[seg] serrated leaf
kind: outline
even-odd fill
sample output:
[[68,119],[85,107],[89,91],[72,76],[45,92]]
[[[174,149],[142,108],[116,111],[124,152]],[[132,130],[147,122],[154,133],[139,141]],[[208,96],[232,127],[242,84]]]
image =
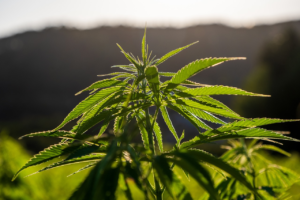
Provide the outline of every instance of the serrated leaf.
[[200,127],[206,130],[212,130],[212,129],[194,115],[187,110],[183,107],[181,107],[178,105],[169,104],[166,106],[173,110],[177,112],[181,115],[186,119],[192,123],[197,129],[200,133],[201,132]]
[[[157,122],[155,121],[154,125],[153,130],[155,134],[156,138],[159,148],[160,152],[163,152],[163,147],[162,134],[159,126]],[[150,119],[153,121],[153,118]]]
[[161,76],[169,77],[173,77],[176,73],[170,72],[159,72],[157,73]]
[[234,121],[236,122],[229,123],[219,128],[218,129],[218,130],[223,132],[233,130],[246,128],[250,128],[260,126],[272,124],[276,123],[280,123],[297,121],[299,120],[286,120],[280,119],[262,118],[254,118],[252,119],[245,119],[238,121]]
[[179,84],[188,79],[194,75],[205,69],[209,67],[212,67],[222,63],[225,61],[234,60],[243,59],[245,58],[204,58],[206,59],[197,60],[187,65],[177,72],[176,75],[174,75],[168,84],[165,89],[165,92],[168,93],[173,89],[179,85]]
[[193,114],[198,117],[205,120],[215,123],[220,124],[224,124],[222,125],[226,124],[226,123],[213,115],[206,111],[203,111],[199,109],[197,109],[190,107],[185,107],[185,109],[186,109]]
[[[236,113],[233,111],[228,107],[224,104],[217,100],[209,96],[201,96],[193,98],[199,101],[209,103],[207,104],[218,106],[216,107],[221,108],[229,111],[233,113]],[[237,113],[236,115],[238,115]]]
[[280,149],[280,148],[273,145],[258,145],[254,147],[253,150],[253,151],[262,150],[262,149],[264,150],[268,150],[275,151],[284,155],[289,156],[287,157],[291,156],[291,154],[287,152],[282,149]]
[[170,118],[167,110],[165,106],[161,106],[160,108],[163,118],[169,129],[175,138],[177,142],[179,139],[177,133],[174,127]]
[[115,76],[128,74],[130,73],[122,72],[112,72],[114,73],[105,74],[97,75],[98,77],[105,76]]
[[231,139],[240,138],[262,138],[279,139],[283,140],[298,141],[299,143],[299,140],[285,136],[276,132],[264,129],[258,128],[248,128],[250,129],[246,129],[237,131],[232,131],[228,133],[224,132],[221,132],[217,130],[207,131],[198,136],[197,136],[190,140],[186,142],[182,143],[181,148],[190,148],[198,145],[204,143],[216,141],[221,140]]
[[69,177],[78,173],[82,171],[90,168],[95,166],[97,163],[98,162],[93,162],[81,168],[75,172],[73,172],[73,173],[68,175],[67,177]]
[[73,151],[65,160],[68,160],[84,156],[89,155],[91,153],[92,153],[98,149],[99,149],[99,146],[97,145],[87,145],[85,144],[83,145],[79,148]]
[[250,92],[244,91],[244,90],[233,87],[217,85],[215,86],[209,86],[196,88],[192,88],[185,90],[184,91],[184,96],[187,97],[205,96],[210,95],[239,95],[252,96],[256,96],[269,97],[269,95],[258,94]]
[[139,63],[132,57],[122,49],[122,48],[118,43],[117,45],[121,50],[124,55],[131,63],[135,65],[136,69],[137,68],[139,67]]
[[105,79],[94,83],[88,87],[75,94],[76,95],[78,95],[85,91],[87,91],[97,89],[109,87],[116,86],[124,86],[128,84],[127,82],[111,79]]
[[[208,104],[204,104],[204,102],[199,102],[188,99],[178,99],[174,101],[176,102],[174,103],[188,107],[190,107],[198,109],[212,113],[229,118],[238,119],[244,119],[235,113],[230,112],[230,111],[214,107]],[[172,102],[174,102],[173,100]]]
[[18,175],[21,171],[29,167],[37,165],[48,161],[60,156],[70,153],[75,150],[79,148],[80,148],[81,144],[74,145],[64,144],[55,144],[57,145],[53,145],[45,149],[38,154],[37,154],[28,161],[14,176],[12,180],[14,180]]
[[192,43],[183,47],[176,49],[166,54],[159,59],[155,64],[157,66],[162,63],[166,61],[166,60],[180,52],[185,49],[192,45],[197,43],[199,41]]
[[195,86],[209,87],[213,85],[211,85],[198,83],[193,81],[187,80],[186,80],[181,83],[182,85]]
[[110,121],[110,119],[108,119],[104,121],[98,134],[98,136],[101,136],[106,130],[109,125]]
[[[88,155],[74,158],[70,159],[66,159],[62,161],[54,163],[34,173],[28,176],[30,176],[34,174],[39,173],[43,171],[49,170],[54,168],[63,166],[67,165],[80,163],[87,162],[98,161],[102,159],[105,155],[101,155],[98,154],[94,155]],[[82,171],[81,169],[80,171]]]
[[142,54],[143,64],[146,65],[147,58],[146,45],[146,29],[145,27],[144,35],[142,41],[142,47],[141,45]]
[[229,118],[238,119],[244,119],[235,113],[230,112],[230,111],[214,107],[208,104],[204,104],[203,102],[199,102],[188,99],[176,99],[175,102],[177,104],[189,107],[191,107],[205,111],[219,115]]
[[149,84],[149,86],[153,92],[156,98],[157,103],[159,100],[159,81],[158,70],[156,66],[149,66],[145,68],[145,72],[146,78]]
[[117,135],[118,135],[120,127],[121,127],[121,124],[123,120],[123,116],[117,116],[114,121],[114,127],[113,125],[114,134]]
[[51,131],[47,131],[32,133],[24,135],[19,138],[20,139],[27,137],[52,137],[59,138],[74,139],[75,137],[75,133],[71,131],[67,131],[61,130],[56,131],[50,130]]
[[87,118],[83,121],[80,124],[80,125],[76,131],[76,134],[79,135],[85,132],[89,129],[91,128],[102,121],[107,120],[111,120],[114,118],[111,116],[119,112],[121,110],[119,109],[115,109],[115,108],[113,109],[105,110],[93,116],[94,117]]
[[56,128],[53,130],[57,130],[64,126],[67,123],[83,114],[85,112],[92,108],[92,107],[98,103],[103,99],[109,95],[113,93],[121,90],[122,92],[123,87],[113,87],[105,89],[104,89],[92,95],[91,95],[84,100],[79,103],[68,115],[60,125]]
[[142,114],[144,113],[139,112],[136,116],[137,123],[140,130],[141,136],[145,149],[149,149],[149,142],[148,133],[146,129],[146,124],[145,126],[146,121],[144,120],[146,120],[144,115]]
[[83,116],[80,122],[76,131],[77,135],[79,135],[83,133],[98,123],[103,120],[108,120],[111,118],[107,118],[108,116],[113,114],[114,113],[118,112],[118,110],[113,108],[111,109],[102,111],[106,106],[107,104],[115,99],[115,97],[123,93],[121,91],[110,94],[106,97],[91,109],[83,115]]
[[[185,155],[184,156],[187,154],[195,159],[199,161],[203,161],[213,165],[217,167],[226,172],[239,181],[244,185],[250,190],[255,193],[257,193],[255,189],[252,186],[247,180],[245,176],[241,174],[239,170],[233,167],[227,163],[220,159],[215,157],[212,155],[206,152],[199,150],[187,150]],[[175,152],[174,155],[177,155],[178,153],[179,152]]]
[[110,68],[117,68],[115,67],[128,71],[133,72],[137,72],[137,70],[134,66],[130,65],[115,65]]

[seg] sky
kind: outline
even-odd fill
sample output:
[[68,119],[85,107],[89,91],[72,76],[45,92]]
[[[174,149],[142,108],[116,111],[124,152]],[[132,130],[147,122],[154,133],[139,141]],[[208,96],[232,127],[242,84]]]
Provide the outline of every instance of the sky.
[[0,0],[0,38],[28,30],[39,30],[49,26],[62,26],[62,25],[85,29],[105,25],[127,25],[144,27],[147,22],[147,27],[159,27],[170,26],[179,28],[198,24],[221,23],[229,26],[238,27],[252,27],[258,24],[272,24],[292,20],[300,20],[300,0],[253,0],[249,1],[239,0],[155,0],[148,1],[140,0],[55,0]]

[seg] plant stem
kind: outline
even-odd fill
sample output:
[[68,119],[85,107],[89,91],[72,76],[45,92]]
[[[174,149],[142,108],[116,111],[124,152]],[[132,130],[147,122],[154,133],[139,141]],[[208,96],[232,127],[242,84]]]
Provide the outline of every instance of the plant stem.
[[163,193],[160,186],[159,182],[155,177],[154,175],[155,188],[156,194],[156,199],[158,200],[162,200],[162,195]]
[[[256,180],[256,175],[254,167],[252,162],[251,161],[250,156],[248,154],[247,147],[245,141],[245,139],[243,138],[241,138],[240,141],[243,147],[245,154],[247,158],[248,163],[251,170],[251,175],[253,176],[253,180],[252,182],[254,190],[256,187],[256,183],[254,182],[256,182],[255,178]],[[256,196],[254,194],[254,200],[256,200]]]

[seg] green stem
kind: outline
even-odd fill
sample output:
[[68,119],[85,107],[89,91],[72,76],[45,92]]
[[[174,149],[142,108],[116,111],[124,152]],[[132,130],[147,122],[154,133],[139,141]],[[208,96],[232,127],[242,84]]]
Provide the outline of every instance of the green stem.
[[[248,153],[246,144],[244,138],[241,138],[240,141],[243,147],[245,154],[247,158],[248,163],[251,170],[251,174],[253,178],[253,179],[252,183],[255,190],[256,186],[256,174],[252,161],[251,163],[251,159]],[[256,196],[254,194],[254,199],[256,200]]]
[[162,191],[158,180],[154,177],[155,186],[156,198],[158,200],[162,200],[162,196],[163,192]]
[[[152,125],[150,119],[149,109],[147,109],[145,110],[146,116],[147,129],[149,141],[149,145],[151,150],[152,150],[153,155],[156,155],[154,143],[153,131],[155,122],[157,118],[159,110],[158,106],[153,117]],[[163,193],[160,186],[159,182],[156,178],[154,173],[156,173],[153,170],[153,175],[155,186],[155,191],[156,199],[158,200],[162,200],[162,195]]]

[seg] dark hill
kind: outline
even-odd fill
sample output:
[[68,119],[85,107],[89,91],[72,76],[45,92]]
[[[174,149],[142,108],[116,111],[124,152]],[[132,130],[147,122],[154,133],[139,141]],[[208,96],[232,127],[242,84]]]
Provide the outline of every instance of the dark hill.
[[[54,128],[63,118],[85,95],[74,97],[75,93],[97,80],[97,74],[104,74],[114,71],[109,67],[116,64],[128,64],[128,62],[120,52],[115,43],[119,43],[125,50],[140,56],[140,44],[143,33],[143,29],[127,27],[103,27],[87,30],[80,30],[62,27],[60,28],[49,28],[36,32],[31,31],[0,39],[0,89],[1,93],[0,104],[0,119],[1,127],[8,127],[13,132],[18,131],[17,135],[33,131],[37,131]],[[201,25],[182,29],[166,28],[162,29],[154,28],[147,28],[147,42],[153,53],[159,57],[171,50],[196,41],[200,42],[169,60],[159,67],[163,71],[176,71],[188,63],[200,58],[209,57],[236,57],[240,56],[247,57],[247,61],[237,61],[229,62],[207,70],[193,78],[199,82],[209,84],[219,84],[240,87],[247,76],[255,65],[261,48],[267,40],[274,38],[286,28],[291,27],[300,32],[300,21],[271,25],[263,25],[254,27],[250,29],[242,28],[232,28],[221,25]],[[228,105],[230,99],[225,99]]]

